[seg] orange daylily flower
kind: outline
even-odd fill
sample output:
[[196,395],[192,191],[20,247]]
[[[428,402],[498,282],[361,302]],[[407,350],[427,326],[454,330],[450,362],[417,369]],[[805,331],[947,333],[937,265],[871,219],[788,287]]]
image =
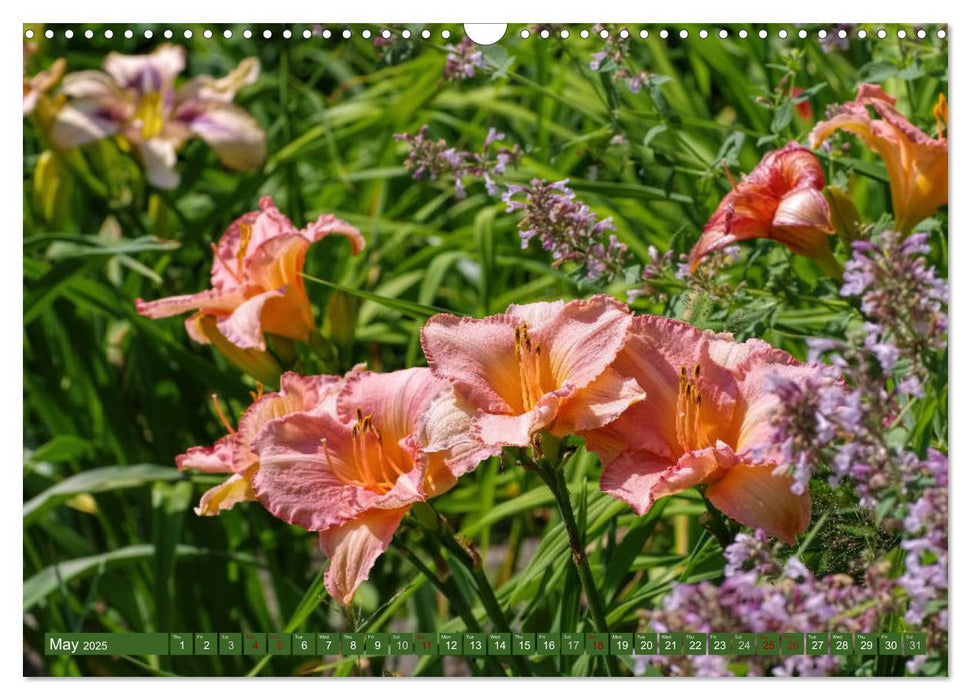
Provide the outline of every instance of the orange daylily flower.
[[214,341],[203,322],[215,318],[215,329],[238,348],[266,350],[264,334],[268,333],[299,341],[306,341],[314,329],[312,312],[301,274],[306,253],[312,244],[331,234],[344,235],[349,239],[354,255],[362,250],[366,242],[356,228],[330,214],[323,215],[299,231],[275,206],[270,196],[260,199],[260,210],[248,213],[236,220],[213,247],[214,259],[211,271],[211,289],[195,294],[172,297],[149,302],[136,299],[137,313],[150,318],[163,318],[191,311],[197,312],[186,321],[187,332],[195,341],[206,344]]
[[658,316],[644,315],[635,317],[628,341],[611,367],[618,374],[636,379],[648,398],[631,406],[616,420],[600,429],[581,432],[588,448],[599,456],[604,466],[600,484],[603,491],[629,504],[637,514],[644,515],[657,499],[700,485],[710,503],[737,521],[790,543],[809,525],[811,512],[809,493],[792,493],[793,478],[778,472],[780,457],[765,445],[772,430],[771,417],[780,405],[768,379],[776,375],[802,381],[820,368],[798,362],[788,354],[759,340],[736,343],[730,335],[698,330],[688,324]]
[[749,175],[745,177],[724,197],[703,229],[700,237],[690,252],[689,262],[693,271],[704,257],[718,249],[749,238],[767,238],[781,242],[796,253],[814,258],[829,272],[836,268],[826,237],[834,232],[830,219],[829,205],[822,192],[825,182],[823,170],[815,155],[800,144],[793,142],[783,148],[767,153]]
[[[885,163],[889,178],[897,231],[908,232],[918,223],[932,214],[948,201],[948,139],[943,136],[942,119],[946,129],[947,115],[946,101],[940,100],[934,111],[938,122],[938,138],[932,138],[916,127],[895,109],[895,100],[875,84],[861,84],[858,88],[856,101],[841,105],[832,117],[817,124],[809,136],[815,149],[836,130],[841,129],[852,132],[861,138],[868,148],[875,151]],[[868,110],[872,107],[878,116],[874,118]]]

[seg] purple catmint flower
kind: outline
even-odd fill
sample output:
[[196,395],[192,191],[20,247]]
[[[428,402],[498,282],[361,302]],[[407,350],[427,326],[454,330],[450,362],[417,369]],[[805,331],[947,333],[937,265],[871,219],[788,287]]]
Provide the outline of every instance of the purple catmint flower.
[[[747,632],[803,632],[807,630],[825,630],[859,632],[877,631],[883,615],[893,609],[893,583],[880,566],[870,567],[859,584],[841,573],[818,578],[797,558],[789,558],[783,567],[778,564],[778,544],[770,545],[762,533],[742,534],[726,550],[725,579],[719,585],[709,581],[693,584],[676,584],[659,608],[648,613],[648,626],[652,631]],[[839,670],[843,660],[837,656],[765,657],[689,657],[659,656],[648,660],[669,675],[702,675],[723,673],[732,664],[748,664],[749,675],[813,676],[829,674]]]
[[901,359],[919,365],[923,352],[944,349],[946,344],[948,295],[946,282],[937,276],[933,268],[928,265],[926,256],[930,251],[926,233],[917,233],[905,237],[895,231],[884,231],[874,241],[857,241],[853,243],[853,253],[845,268],[841,296],[860,297],[860,309],[870,320],[868,327],[868,342],[874,346],[874,351],[884,353],[883,359],[889,362],[888,346],[893,343]]
[[466,179],[482,179],[489,196],[499,196],[500,188],[492,177],[502,175],[508,166],[515,163],[521,154],[518,144],[511,148],[495,147],[496,143],[505,139],[505,135],[492,127],[488,131],[481,151],[476,153],[449,146],[444,139],[433,139],[428,137],[428,126],[424,125],[414,134],[396,134],[395,139],[408,143],[410,151],[403,163],[416,179],[427,177],[434,180],[443,177],[452,177],[456,199],[463,199],[466,195]]
[[554,267],[570,262],[576,265],[580,275],[591,281],[615,276],[622,271],[627,259],[627,247],[609,232],[615,228],[610,218],[601,219],[584,203],[576,198],[575,192],[567,186],[568,180],[552,182],[534,178],[528,186],[508,185],[503,197],[507,212],[523,211],[519,226],[522,248],[526,249],[534,238],[538,239],[542,248],[550,252]]
[[486,65],[484,57],[477,44],[468,37],[464,37],[457,45],[450,44],[445,47],[448,53],[442,77],[447,81],[463,81],[475,77],[477,70],[485,69]]

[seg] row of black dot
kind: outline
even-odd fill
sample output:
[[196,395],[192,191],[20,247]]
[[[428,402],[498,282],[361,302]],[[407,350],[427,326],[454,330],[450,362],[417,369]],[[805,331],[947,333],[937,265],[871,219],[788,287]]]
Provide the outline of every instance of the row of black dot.
[[[850,35],[847,29],[838,29],[831,33],[843,40]],[[912,35],[918,39],[925,39],[928,33],[921,27]],[[353,35],[352,29],[344,29],[336,33],[349,40]],[[321,29],[321,36],[327,40],[336,34],[329,29]],[[816,33],[819,39],[825,39],[831,34],[826,29],[819,29]],[[718,38],[725,39],[731,35],[727,29],[721,29],[717,31]],[[582,39],[590,38],[592,33],[585,28],[577,32]],[[705,39],[711,35],[707,29],[701,29],[697,33],[698,38]],[[875,33],[876,38],[883,39],[889,35],[885,29],[879,29]],[[536,33],[541,38],[545,39],[551,36],[549,29],[543,29]],[[168,40],[174,37],[174,31],[166,28],[161,35]],[[370,29],[362,29],[359,35],[368,40],[373,34]],[[616,34],[623,39],[627,39],[632,34],[626,29],[622,29]],[[687,39],[690,35],[688,30],[682,28],[676,35],[682,39]],[[737,31],[737,38],[746,39],[750,34],[744,28]],[[765,28],[757,31],[758,38],[767,39],[770,34]],[[808,38],[809,32],[803,28],[795,33],[800,39]],[[421,38],[430,39],[433,33],[426,28],[420,31]],[[392,30],[384,29],[379,33],[384,39],[392,38]],[[241,33],[244,39],[253,38],[253,31],[245,28]],[[401,29],[400,37],[407,39],[413,35],[409,29]],[[900,28],[895,34],[902,40],[908,37],[908,32]],[[203,38],[210,39],[215,35],[212,30],[206,29],[202,31]],[[855,34],[861,39],[866,38],[869,33],[864,29],[858,29]],[[82,33],[85,38],[92,39],[96,33],[89,28]],[[63,36],[69,39],[74,37],[75,32],[71,29],[64,29]],[[284,29],[280,34],[286,39],[292,38],[293,32],[289,29]],[[790,35],[786,29],[779,29],[777,33],[778,37],[784,39]],[[271,29],[265,29],[262,33],[263,38],[268,39],[274,37]],[[530,38],[531,32],[527,29],[521,29],[520,35],[522,39]],[[559,35],[563,39],[570,37],[570,29],[561,29]],[[667,38],[671,33],[666,29],[661,29],[658,33],[659,38]],[[191,29],[187,29],[182,32],[184,38],[189,39],[195,35]],[[130,39],[134,37],[134,33],[130,28],[122,32],[125,38]],[[152,38],[155,33],[151,28],[143,31],[144,38]],[[233,30],[227,29],[221,32],[226,39],[233,38]],[[27,29],[24,36],[28,39],[32,39],[36,36],[34,30]],[[55,35],[54,30],[48,29],[44,31],[45,38],[52,39]],[[106,28],[103,33],[104,38],[113,38],[114,31]],[[447,29],[443,29],[440,36],[444,39],[449,39],[452,33]],[[648,30],[642,28],[638,33],[639,38],[647,38],[649,34]],[[611,33],[604,28],[599,33],[600,38],[607,39]],[[305,29],[302,34],[305,39],[312,38],[313,32],[309,29]],[[948,34],[943,28],[936,32],[937,37],[943,39]]]

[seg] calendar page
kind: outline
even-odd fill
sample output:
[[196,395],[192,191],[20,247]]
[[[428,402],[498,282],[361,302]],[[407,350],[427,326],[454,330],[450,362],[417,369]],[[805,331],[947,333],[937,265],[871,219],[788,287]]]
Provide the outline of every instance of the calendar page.
[[23,25],[23,669],[26,676],[274,677],[889,677],[948,676],[948,26],[943,24],[29,24]]

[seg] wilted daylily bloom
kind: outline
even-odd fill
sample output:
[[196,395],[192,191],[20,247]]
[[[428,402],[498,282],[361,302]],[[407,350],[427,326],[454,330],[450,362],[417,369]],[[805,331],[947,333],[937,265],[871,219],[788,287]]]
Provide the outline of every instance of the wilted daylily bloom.
[[305,342],[314,329],[312,312],[301,274],[305,257],[310,245],[331,234],[341,234],[349,239],[354,255],[364,248],[364,239],[356,228],[330,214],[321,215],[316,221],[299,230],[275,206],[270,196],[260,199],[260,210],[245,214],[234,222],[213,247],[214,261],[211,270],[212,289],[195,294],[172,297],[149,302],[136,299],[137,312],[150,318],[163,318],[191,311],[198,311],[185,322],[189,335],[199,343],[208,343],[212,340],[201,321],[207,317],[216,319],[215,328],[233,344],[241,348],[266,349],[264,332]]
[[[876,152],[885,163],[890,182],[896,229],[905,233],[948,201],[948,139],[942,135],[940,122],[938,138],[932,138],[916,127],[894,108],[895,100],[874,84],[862,84],[858,86],[856,100],[837,107],[830,118],[817,124],[810,134],[810,141],[815,149],[837,129],[847,130],[859,136],[868,148]],[[877,113],[877,118],[871,117],[870,107]]]
[[689,255],[690,266],[693,271],[705,256],[718,249],[751,238],[766,238],[783,243],[794,252],[814,258],[829,272],[835,270],[835,264],[826,237],[833,232],[828,204],[821,191],[825,184],[824,172],[815,155],[807,148],[793,142],[783,148],[767,153],[751,173],[740,181],[721,201]]
[[529,446],[535,436],[544,431],[560,437],[579,431],[597,428],[615,419],[629,406],[645,397],[635,381],[609,368],[626,339],[633,318],[623,304],[602,294],[586,300],[547,302],[510,306],[504,314],[477,319],[441,314],[432,317],[422,330],[422,345],[432,371],[453,386],[452,411],[469,417],[471,435],[482,444],[493,446]]
[[211,447],[193,447],[175,459],[178,469],[192,469],[210,473],[226,473],[231,475],[225,482],[208,490],[202,497],[195,511],[198,515],[216,515],[240,502],[256,500],[251,484],[252,478],[259,468],[259,459],[249,445],[263,427],[271,420],[301,411],[326,410],[332,405],[344,382],[342,377],[325,375],[304,377],[292,372],[286,372],[280,377],[281,391],[255,397],[254,403],[241,415],[238,428],[234,430],[216,404],[229,434],[215,442]]
[[791,493],[792,478],[774,473],[779,465],[765,445],[767,436],[772,434],[771,418],[779,404],[766,379],[775,374],[798,382],[818,370],[757,339],[737,344],[730,335],[702,331],[679,321],[644,314],[635,318],[629,340],[613,365],[614,372],[635,378],[649,398],[627,410],[619,419],[599,430],[581,433],[590,449],[599,455],[604,466],[601,482],[602,490],[628,503],[641,516],[660,498],[703,484],[705,497],[717,508],[737,521],[790,543],[809,525],[811,506],[809,495]]
[[48,68],[29,78],[25,75],[23,79],[23,115],[26,116],[32,113],[41,99],[61,78],[65,72],[66,64],[64,58],[59,58]]
[[53,143],[60,149],[67,149],[114,135],[123,135],[144,165],[148,181],[156,187],[169,190],[177,186],[179,178],[175,170],[176,152],[191,137],[200,137],[210,145],[225,166],[238,170],[253,170],[263,162],[266,152],[266,135],[256,120],[232,102],[236,91],[258,78],[259,64],[255,58],[244,59],[235,70],[220,79],[200,75],[175,89],[175,78],[185,68],[185,48],[164,43],[150,54],[129,56],[109,53],[103,63],[104,72],[89,70],[69,74],[64,79],[61,93],[68,99],[55,116],[50,135]]
[[256,497],[272,514],[290,523],[320,533],[320,548],[331,561],[325,576],[325,587],[336,600],[348,605],[360,583],[366,579],[377,558],[386,550],[398,525],[411,506],[452,488],[458,476],[472,469],[491,452],[466,440],[466,447],[455,443],[455,449],[429,452],[421,444],[436,427],[423,423],[423,413],[447,385],[423,367],[382,374],[362,371],[347,377],[332,409],[297,413],[268,422],[251,445],[261,464],[252,481]]

